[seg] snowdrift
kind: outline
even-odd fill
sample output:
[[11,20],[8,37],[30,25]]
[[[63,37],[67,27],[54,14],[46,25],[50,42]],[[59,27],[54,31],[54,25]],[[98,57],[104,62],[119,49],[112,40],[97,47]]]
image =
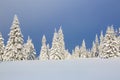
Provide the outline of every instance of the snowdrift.
[[41,61],[37,60],[33,61],[25,61],[7,62],[1,62],[0,65],[0,80],[120,80],[120,59],[77,59],[79,60],[74,60],[56,61]]

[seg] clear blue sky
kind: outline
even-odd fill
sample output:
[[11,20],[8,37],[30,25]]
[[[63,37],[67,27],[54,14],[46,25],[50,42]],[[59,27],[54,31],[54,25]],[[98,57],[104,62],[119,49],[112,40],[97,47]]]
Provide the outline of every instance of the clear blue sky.
[[76,45],[81,45],[82,40],[85,39],[87,46],[87,48],[90,48],[94,39],[96,34],[98,34],[99,35],[101,30],[105,31],[108,25],[114,25],[115,28],[118,28],[120,25],[120,0],[1,0],[0,3],[0,31],[2,32],[3,36],[5,39],[5,43],[7,42],[8,38],[8,34],[10,31],[10,29],[12,22],[14,14],[17,14],[19,19],[22,32],[23,33],[25,42],[26,42],[28,34],[32,39],[34,44],[38,54],[39,52],[41,47],[41,43],[42,35],[45,34],[47,38],[47,42],[51,44],[54,31],[54,27],[58,29],[61,24],[62,26],[65,38],[66,48],[67,50],[68,48],[70,52]]

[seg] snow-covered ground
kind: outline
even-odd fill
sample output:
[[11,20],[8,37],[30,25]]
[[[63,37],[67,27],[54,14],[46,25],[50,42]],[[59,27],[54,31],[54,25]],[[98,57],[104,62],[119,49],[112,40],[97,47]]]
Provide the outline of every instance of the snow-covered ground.
[[74,60],[56,61],[41,61],[37,60],[31,61],[25,61],[7,62],[1,62],[0,65],[0,80],[120,80],[120,59],[80,59],[78,60]]

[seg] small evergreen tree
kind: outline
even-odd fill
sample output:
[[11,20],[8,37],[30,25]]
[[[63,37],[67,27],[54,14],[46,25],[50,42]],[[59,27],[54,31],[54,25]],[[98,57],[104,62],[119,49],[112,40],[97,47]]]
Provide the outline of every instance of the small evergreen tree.
[[36,58],[36,52],[34,48],[34,46],[32,42],[32,41],[28,35],[28,39],[26,44],[24,44],[24,50],[23,48],[24,52],[23,50],[25,58],[27,60],[35,60]]
[[3,56],[5,48],[4,44],[4,40],[1,33],[0,34],[0,61],[3,61]]
[[72,58],[75,59],[80,58],[81,57],[80,52],[79,46],[76,46],[72,54]]
[[95,44],[93,41],[93,45],[91,53],[92,51],[92,57],[98,57],[99,53],[99,43],[98,36],[96,34]]
[[40,55],[39,59],[42,60],[49,60],[49,45],[50,44],[46,45],[46,39],[45,35],[43,35],[42,42],[42,47],[41,48]]
[[82,46],[80,48],[80,57],[83,58],[87,58],[87,53],[85,41],[83,39]]

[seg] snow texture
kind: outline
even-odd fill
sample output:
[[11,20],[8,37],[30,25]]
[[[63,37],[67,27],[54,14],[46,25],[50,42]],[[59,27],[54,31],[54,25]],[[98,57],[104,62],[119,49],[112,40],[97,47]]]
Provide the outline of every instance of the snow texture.
[[120,59],[116,58],[117,59],[84,59],[68,60],[54,61],[56,60],[42,61],[37,60],[31,61],[24,61],[6,62],[1,62],[0,65],[0,80],[120,80]]

